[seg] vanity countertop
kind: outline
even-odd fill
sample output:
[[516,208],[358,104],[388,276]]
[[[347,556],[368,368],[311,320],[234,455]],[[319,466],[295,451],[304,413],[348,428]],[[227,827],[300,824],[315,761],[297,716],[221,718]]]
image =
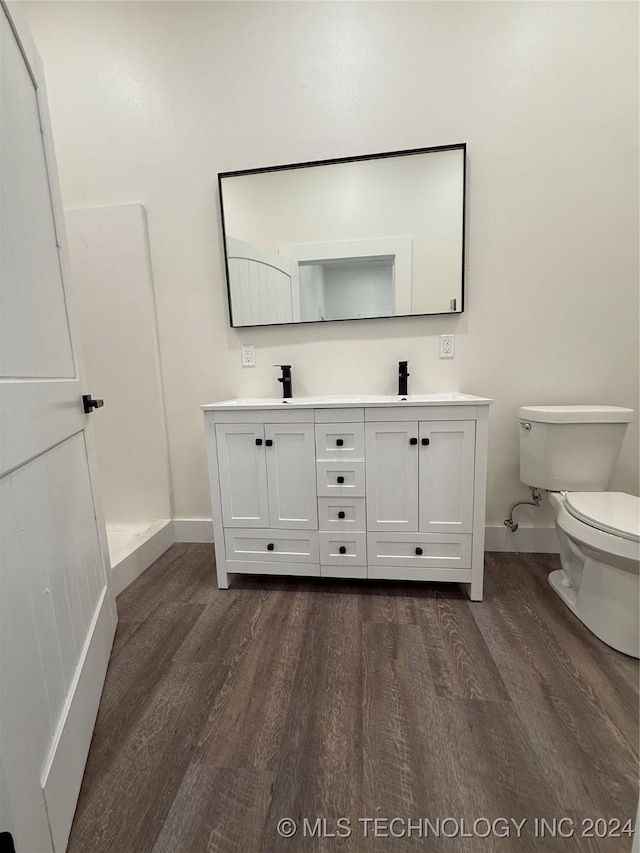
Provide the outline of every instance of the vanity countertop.
[[356,395],[334,396],[302,396],[285,399],[279,398],[238,398],[205,405],[200,408],[205,411],[217,411],[247,409],[280,409],[284,404],[289,408],[332,408],[355,407],[379,407],[403,405],[432,406],[446,405],[451,406],[471,406],[488,405],[493,401],[489,398],[453,392],[449,393],[420,394],[403,397],[396,395]]

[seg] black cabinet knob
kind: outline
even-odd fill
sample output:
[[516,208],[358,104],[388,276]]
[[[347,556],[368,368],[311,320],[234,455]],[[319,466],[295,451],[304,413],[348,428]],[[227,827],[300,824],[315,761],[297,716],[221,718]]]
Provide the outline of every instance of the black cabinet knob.
[[414,437],[413,437],[411,438],[410,439],[410,445],[417,445],[418,443],[418,439]]
[[340,546],[339,549],[339,553],[342,554],[346,554],[347,550],[345,546]]
[[430,439],[428,438],[422,438],[421,443],[424,446],[428,446],[430,443]]
[[345,480],[344,476],[337,476],[337,483],[339,484],[343,484]]
[[274,549],[274,543],[268,543],[267,546],[267,550],[269,551],[273,551]]
[[423,549],[420,547],[416,547],[415,552],[415,554],[419,556],[423,554]]
[[346,513],[343,511],[339,511],[338,514],[338,519],[343,519],[346,517]]
[[255,444],[258,446],[261,446],[263,442],[264,441],[260,438],[256,438],[255,440]]
[[271,447],[273,444],[273,440],[269,439],[266,439],[265,442],[266,446]]
[[341,447],[345,444],[344,443],[343,439],[339,438],[337,439],[336,440],[336,445],[337,447]]

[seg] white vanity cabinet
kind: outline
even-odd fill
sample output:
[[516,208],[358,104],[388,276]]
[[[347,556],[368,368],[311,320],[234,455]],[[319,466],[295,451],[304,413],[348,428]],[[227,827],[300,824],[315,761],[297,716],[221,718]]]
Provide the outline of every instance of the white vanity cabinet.
[[245,527],[258,528],[308,529],[317,530],[317,506],[315,472],[315,445],[313,424],[230,424],[223,423],[215,425],[223,524],[225,528]]
[[475,420],[449,420],[441,421],[366,423],[367,529],[371,531],[392,531],[471,534],[473,519],[473,496],[475,445]]
[[281,400],[235,400],[204,406],[212,501],[218,584],[226,589],[230,573],[253,573],[432,581],[455,581],[467,584],[471,599],[481,600],[483,576],[488,399],[459,394],[414,396],[401,403],[399,397],[295,398],[285,403]]

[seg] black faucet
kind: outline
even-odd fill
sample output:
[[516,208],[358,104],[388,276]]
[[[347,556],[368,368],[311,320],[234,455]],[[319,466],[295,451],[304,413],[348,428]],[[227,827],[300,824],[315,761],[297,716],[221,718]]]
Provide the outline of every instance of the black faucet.
[[282,372],[282,376],[278,378],[278,381],[282,383],[283,387],[283,399],[289,398],[293,397],[292,390],[291,365],[274,365],[275,367],[279,367]]
[[399,369],[398,382],[398,392],[399,396],[408,396],[408,378],[410,374],[408,372],[408,361],[399,361],[398,365]]

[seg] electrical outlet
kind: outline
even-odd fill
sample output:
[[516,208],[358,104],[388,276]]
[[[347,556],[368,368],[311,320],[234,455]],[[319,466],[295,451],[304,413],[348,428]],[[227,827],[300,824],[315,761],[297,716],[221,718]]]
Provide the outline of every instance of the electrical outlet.
[[243,345],[241,348],[241,358],[243,367],[256,367],[255,350],[253,345]]
[[454,358],[455,342],[455,335],[449,334],[451,335],[440,335],[440,358]]

